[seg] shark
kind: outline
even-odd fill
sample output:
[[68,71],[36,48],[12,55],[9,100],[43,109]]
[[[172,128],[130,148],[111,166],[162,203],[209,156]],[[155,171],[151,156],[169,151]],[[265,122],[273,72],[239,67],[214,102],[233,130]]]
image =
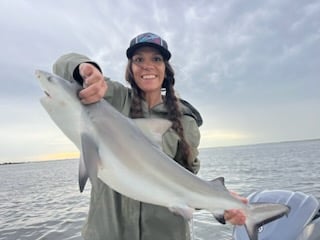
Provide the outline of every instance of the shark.
[[84,88],[74,80],[67,80],[46,71],[36,70],[35,74],[45,94],[40,100],[42,105],[53,121],[61,130],[75,145],[81,153],[79,164],[79,187],[82,192],[88,179],[94,174],[112,189],[128,197],[139,201],[166,207],[173,212],[182,216],[186,219],[191,219],[195,210],[201,209],[209,211],[219,220],[226,209],[242,209],[246,216],[245,226],[250,240],[258,240],[258,230],[261,226],[289,214],[290,209],[287,205],[275,203],[261,203],[245,204],[231,194],[224,184],[224,177],[219,177],[209,181],[199,177],[182,167],[161,150],[161,137],[171,126],[171,122],[164,119],[132,119],[125,116],[104,99],[92,104],[82,104],[77,95]]

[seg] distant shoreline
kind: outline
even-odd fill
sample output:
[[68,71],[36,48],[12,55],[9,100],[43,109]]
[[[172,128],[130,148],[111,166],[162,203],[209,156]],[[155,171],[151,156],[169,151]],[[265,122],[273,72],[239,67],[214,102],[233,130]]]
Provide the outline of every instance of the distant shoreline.
[[29,162],[3,162],[5,163],[0,163],[0,165],[9,165],[20,164],[24,164]]
[[76,160],[78,159],[72,158],[68,159],[56,159],[48,160],[34,161],[18,162],[8,162],[0,163],[0,166],[5,165],[13,165],[20,164],[39,163],[49,162],[56,161],[63,161]]
[[199,149],[202,149],[219,148],[224,148],[241,147],[252,146],[263,145],[280,144],[290,143],[299,142],[317,141],[320,141],[320,138],[313,138],[315,139],[311,139],[293,140],[287,140],[272,142],[264,142],[248,144],[231,145],[223,146],[225,145],[210,147],[203,147]]

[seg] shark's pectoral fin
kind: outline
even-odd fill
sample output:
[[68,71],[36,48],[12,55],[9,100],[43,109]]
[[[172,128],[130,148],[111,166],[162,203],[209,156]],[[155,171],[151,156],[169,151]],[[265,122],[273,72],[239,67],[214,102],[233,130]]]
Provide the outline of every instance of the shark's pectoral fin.
[[100,164],[100,158],[99,154],[98,147],[93,139],[90,135],[86,133],[82,133],[81,136],[81,155],[79,169],[79,183],[80,191],[82,192],[85,186],[86,182],[88,178],[89,177],[92,183],[92,179],[96,179],[97,175],[97,169]]
[[193,217],[193,213],[195,210],[186,205],[174,205],[170,207],[169,206],[169,210],[174,213],[183,217],[184,219],[189,220]]
[[153,142],[155,146],[161,148],[162,144],[162,135],[172,126],[172,122],[168,120],[164,119],[153,118],[149,119],[141,118],[137,118],[139,119],[134,119],[133,121],[137,126],[144,134],[147,138],[148,138]]

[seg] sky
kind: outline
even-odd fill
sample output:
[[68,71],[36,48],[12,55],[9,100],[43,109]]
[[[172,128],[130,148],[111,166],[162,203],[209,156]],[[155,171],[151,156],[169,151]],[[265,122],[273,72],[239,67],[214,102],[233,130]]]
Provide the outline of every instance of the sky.
[[142,32],[153,32],[164,38],[168,43],[172,55],[171,62],[176,74],[176,89],[180,96],[190,102],[201,112],[204,122],[200,129],[201,133],[201,147],[211,147],[241,145],[320,138],[320,81],[319,77],[320,51],[320,0],[267,0],[263,1],[219,0],[118,0],[70,0],[66,1],[22,0],[1,0],[0,5],[1,94],[0,99],[0,162],[13,162],[34,161],[75,157],[79,152],[54,124],[38,101],[44,95],[34,75],[36,69],[51,71],[53,62],[63,54],[74,52],[84,54],[100,65],[105,75],[125,84],[124,73],[127,60],[125,53],[131,39]]

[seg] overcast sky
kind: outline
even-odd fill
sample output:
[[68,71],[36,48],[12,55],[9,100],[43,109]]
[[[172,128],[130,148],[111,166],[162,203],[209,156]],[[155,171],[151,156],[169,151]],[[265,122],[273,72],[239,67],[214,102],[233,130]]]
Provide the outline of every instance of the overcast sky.
[[320,52],[320,1],[282,0],[249,1],[233,0],[224,1],[162,0],[91,0],[46,1],[40,0],[1,0],[0,5],[1,92],[0,99],[0,162],[29,161],[65,157],[68,152],[71,156],[77,150],[52,122],[40,104],[39,99],[43,94],[34,75],[35,68],[50,71],[53,63],[62,54],[73,52],[85,54],[101,65],[105,75],[124,83],[124,71],[127,59],[125,53],[130,40],[139,33],[151,31],[166,39],[173,56],[171,62],[176,72],[176,88],[180,96],[192,103],[201,113],[205,122],[201,129],[201,147],[209,147],[320,138],[320,81],[319,74]]

